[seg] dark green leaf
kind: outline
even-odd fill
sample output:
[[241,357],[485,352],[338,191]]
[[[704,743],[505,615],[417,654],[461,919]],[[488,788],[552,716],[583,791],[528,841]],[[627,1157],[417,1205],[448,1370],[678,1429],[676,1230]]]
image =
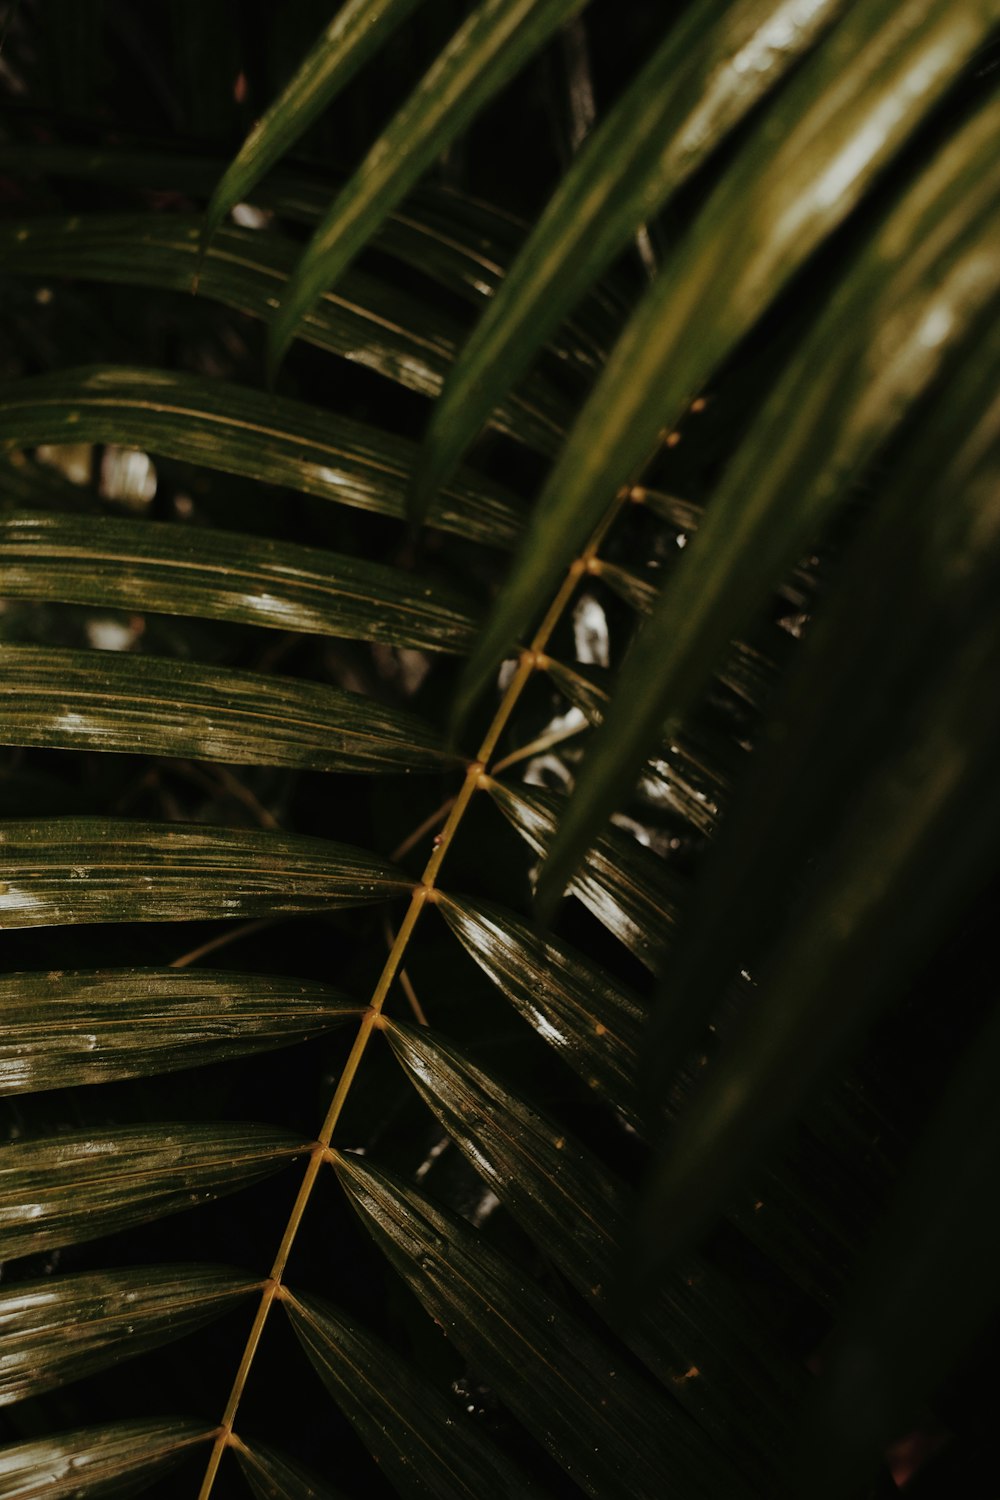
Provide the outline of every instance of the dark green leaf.
[[[189,293],[199,251],[200,221],[187,217],[158,215],[93,215],[0,224],[0,254],[6,274],[68,276]],[[352,270],[343,278],[339,292],[326,292],[307,316],[298,336],[320,348],[378,372],[387,379],[426,396],[438,395],[463,331],[438,310],[368,274]],[[296,242],[278,235],[227,227],[218,231],[200,266],[200,295],[257,318],[268,318],[299,256]],[[556,450],[573,408],[548,382],[533,377],[493,415],[493,424],[517,440],[550,454]]]
[[85,922],[193,920],[326,910],[334,906],[366,905],[409,890],[411,883],[365,851],[321,839],[265,831],[176,824],[153,824],[106,818],[55,818],[0,824],[4,879],[0,889],[0,926],[15,927]]
[[291,80],[253,128],[215,190],[206,213],[205,236],[209,240],[227,213],[250,193],[264,172],[284,155],[366,61],[419,4],[421,0],[349,0],[337,12]]
[[274,370],[301,324],[321,294],[334,284],[370,237],[376,225],[396,206],[432,162],[512,76],[540,49],[557,28],[583,6],[586,0],[482,0],[436,59],[407,102],[399,110],[321,222],[300,261],[270,325],[269,364]]
[[[613,827],[601,835],[586,855],[582,869],[574,876],[569,888],[598,919],[649,968],[658,972],[675,920],[680,887],[662,861],[628,835]],[[489,777],[485,788],[503,813],[534,851],[544,857],[556,835],[566,799],[533,787],[514,787]]]
[[622,672],[619,703],[594,745],[544,880],[552,896],[587,842],[618,802],[667,713],[681,716],[734,635],[811,540],[860,470],[939,375],[947,359],[972,330],[975,337],[997,293],[994,248],[1000,233],[1000,166],[988,146],[1000,130],[1000,104],[993,102],[982,109],[905,195],[843,283],[837,297],[797,354],[713,498],[705,519]]
[[561,1124],[539,1112],[426,1028],[417,1031],[387,1021],[387,1039],[426,1102],[498,1198],[583,1297],[719,1443],[731,1442],[737,1430],[748,1449],[747,1465],[773,1474],[774,1454],[786,1442],[790,1400],[794,1387],[791,1367],[778,1358],[762,1358],[768,1339],[727,1283],[707,1262],[690,1262],[664,1279],[662,1292],[648,1298],[633,1326],[623,1329],[609,1295],[621,1271],[632,1207],[630,1195]]
[[186,1457],[194,1445],[208,1442],[215,1434],[205,1430],[204,1424],[179,1419],[123,1421],[110,1426],[85,1428],[37,1441],[21,1443],[0,1449],[0,1500],[79,1500],[83,1497],[111,1496],[122,1497],[137,1493]]
[[458,762],[414,715],[321,684],[251,672],[117,652],[79,651],[27,646],[0,646],[0,743],[135,752],[245,764],[298,767],[325,771],[404,772],[446,768]]
[[[396,436],[311,406],[214,379],[156,369],[93,365],[4,384],[0,389],[0,437],[27,447],[44,443],[85,442],[121,444],[301,491],[333,502],[396,517],[404,514],[406,489],[416,456],[416,446]],[[486,481],[466,473],[445,493],[429,519],[431,524],[488,545],[510,548],[520,533],[523,521],[517,503]]]
[[662,1500],[665,1487],[687,1497],[744,1493],[743,1484],[669,1396],[658,1396],[605,1346],[469,1227],[399,1181],[352,1156],[341,1155],[335,1167],[351,1201],[381,1248],[459,1349],[494,1386],[499,1396],[585,1492],[601,1500]]
[[93,1129],[35,1141],[17,1141],[6,1146],[0,1165],[0,1257],[9,1258],[85,1241],[167,1215],[237,1190],[273,1172],[309,1148],[287,1132],[256,1124],[202,1125],[185,1122]]
[[0,595],[233,621],[275,629],[344,636],[432,650],[466,650],[475,634],[474,611],[465,599],[452,590],[394,568],[314,548],[168,523],[54,515],[24,514],[0,518]]
[[6,974],[0,978],[0,1095],[96,1083],[105,1079],[156,1074],[279,1047],[326,1030],[361,1012],[361,1006],[328,987],[304,980],[228,973],[214,970],[133,968],[118,970]]
[[416,479],[414,515],[421,520],[430,498],[446,480],[499,399],[524,372],[550,332],[609,265],[636,229],[652,217],[759,101],[778,84],[845,7],[844,0],[785,0],[745,0],[720,7],[695,6],[681,17],[617,103],[601,120],[553,194],[497,295],[468,340],[434,410]]
[[184,1336],[222,1313],[234,1302],[260,1288],[247,1274],[205,1265],[173,1265],[106,1271],[20,1282],[0,1292],[0,1334],[4,1343],[0,1362],[0,1404],[9,1404]]
[[295,1333],[321,1378],[399,1494],[421,1500],[480,1500],[487,1474],[491,1490],[498,1495],[531,1497],[540,1494],[525,1474],[488,1443],[468,1420],[458,1400],[444,1398],[427,1378],[403,1363],[374,1335],[357,1327],[325,1301],[288,1295],[283,1300]]
[[255,1497],[259,1500],[341,1500],[341,1493],[320,1482],[303,1466],[293,1462],[272,1448],[255,1441],[252,1447],[234,1435],[232,1446],[241,1469]]
[[622,485],[634,478],[655,448],[660,433],[678,419],[689,401],[817,247],[838,227],[940,99],[999,18],[995,0],[907,0],[888,8],[879,0],[858,0],[838,27],[803,64],[754,132],[629,322],[547,482],[509,578],[466,673],[455,716],[462,718],[502,657],[549,594]]
[[501,908],[443,894],[436,903],[442,915],[476,961],[546,1042],[553,1046],[581,1078],[636,1128],[640,1122],[633,1097],[638,1070],[638,1043],[643,1011],[637,999],[597,966],[565,944],[543,936],[512,913]]
[[[683,1242],[722,1206],[755,1150],[804,1103],[820,1076],[903,985],[995,863],[1000,807],[995,767],[1000,731],[1000,703],[994,690],[1000,654],[1000,624],[995,607],[1000,571],[994,508],[1000,473],[1000,434],[995,398],[1000,366],[1000,324],[989,329],[978,360],[961,360],[857,543],[833,611],[807,645],[769,762],[760,762],[769,804],[782,808],[776,858],[812,855],[789,910],[767,844],[747,855],[746,828],[758,814],[753,783],[725,863],[691,918],[655,1052],[659,1068],[668,1068],[689,1035],[687,1000],[699,1020],[731,975],[735,948],[749,938],[740,901],[754,919],[763,892],[791,918],[773,927],[760,992],[669,1141],[650,1190],[645,1229],[651,1248]],[[799,829],[804,816],[814,831],[815,848]],[[815,682],[828,682],[828,692],[814,702]]]

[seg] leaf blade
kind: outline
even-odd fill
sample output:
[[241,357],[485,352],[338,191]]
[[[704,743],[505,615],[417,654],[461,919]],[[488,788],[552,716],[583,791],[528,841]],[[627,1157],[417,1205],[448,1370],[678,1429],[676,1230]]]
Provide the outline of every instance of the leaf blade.
[[374,640],[421,649],[450,651],[466,649],[475,632],[475,613],[455,590],[405,574],[402,570],[311,547],[168,523],[59,515],[22,514],[0,518],[0,592],[10,598],[48,600],[230,621],[262,627]]
[[0,644],[0,743],[154,754],[245,765],[263,765],[371,774],[437,770],[453,767],[459,761],[415,715],[322,684],[225,667],[123,653]]
[[5,857],[5,883],[0,895],[0,910],[5,928],[96,921],[170,921],[326,910],[335,905],[364,905],[410,890],[410,881],[364,851],[309,836],[175,824],[150,824],[110,818],[55,818],[37,821],[9,822],[0,825],[0,841]]
[[122,1497],[136,1493],[163,1472],[183,1460],[194,1445],[207,1442],[215,1435],[198,1422],[175,1419],[122,1422],[102,1427],[87,1427],[40,1440],[0,1448],[0,1497],[5,1500],[67,1500],[79,1496],[113,1495]]
[[3,1332],[4,1352],[0,1365],[0,1406],[13,1403],[180,1338],[221,1314],[237,1301],[261,1287],[247,1274],[207,1265],[154,1266],[78,1274],[20,1283],[0,1291],[0,1328]]
[[5,974],[0,981],[0,1095],[5,1096],[188,1068],[290,1044],[361,1014],[361,1006],[331,988],[309,981],[208,970],[131,968],[122,970],[60,971]]
[[31,1141],[9,1143],[0,1166],[0,1250],[11,1258],[53,1247],[79,1243],[135,1224],[144,1223],[249,1185],[309,1149],[288,1132],[261,1125],[201,1125],[186,1123],[102,1128]]

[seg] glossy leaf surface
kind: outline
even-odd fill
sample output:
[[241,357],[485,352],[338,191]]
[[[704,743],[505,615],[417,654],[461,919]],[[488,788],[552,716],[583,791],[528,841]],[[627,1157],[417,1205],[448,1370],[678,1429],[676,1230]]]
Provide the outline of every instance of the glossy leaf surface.
[[205,236],[209,239],[228,212],[251,192],[263,173],[283,156],[351,78],[419,4],[420,0],[350,0],[340,7],[288,84],[256,123],[215,190],[206,213]]
[[291,1295],[283,1300],[294,1331],[321,1379],[400,1495],[428,1500],[479,1500],[486,1477],[499,1495],[534,1497],[540,1494],[527,1475],[492,1446],[466,1417],[457,1397],[450,1400],[437,1391],[430,1380],[402,1362],[380,1339],[356,1326],[325,1301]]
[[[786,708],[788,723],[770,756],[768,796],[782,790],[783,829],[774,852],[781,861],[813,855],[795,893],[794,920],[773,928],[760,995],[667,1144],[649,1194],[646,1229],[650,1244],[681,1241],[717,1212],[749,1156],[803,1103],[814,1083],[910,977],[954,913],[995,865],[1000,806],[993,769],[1000,717],[991,687],[1000,659],[1000,628],[995,609],[1000,563],[993,513],[1000,471],[1000,434],[996,406],[1000,335],[998,324],[984,341],[981,360],[960,365],[872,519],[835,611],[809,643]],[[686,1036],[684,998],[689,993],[698,1018],[733,970],[733,945],[744,937],[741,898],[752,918],[762,890],[782,890],[766,846],[748,863],[744,828],[703,907],[694,914],[674,978],[680,1037],[672,1038],[666,1012],[657,1053],[659,1068],[669,1068]],[[815,849],[803,848],[800,820],[815,807]],[[847,669],[858,658],[867,664],[863,694]],[[827,694],[816,704],[812,687],[831,672]],[[849,696],[853,717],[838,713],[841,692]],[[739,814],[752,824],[758,809],[752,799]]]
[[20,1282],[0,1291],[0,1335],[4,1344],[0,1360],[0,1404],[13,1403],[184,1336],[251,1294],[260,1285],[245,1274],[208,1265],[178,1265],[86,1273]]
[[236,1190],[273,1172],[308,1148],[286,1132],[255,1124],[194,1124],[186,1123],[100,1128],[7,1145],[0,1167],[0,1255],[11,1258],[56,1246],[74,1244],[170,1214]]
[[887,10],[880,0],[860,0],[799,70],[762,120],[629,322],[546,483],[509,579],[470,662],[456,714],[462,717],[505,652],[540,608],[623,484],[630,482],[712,373],[825,238],[834,232],[938,101],[1000,17],[996,0],[908,0]]
[[[649,1296],[633,1326],[623,1328],[612,1304],[612,1290],[620,1274],[632,1209],[629,1193],[561,1123],[545,1115],[426,1027],[420,1031],[391,1022],[386,1029],[390,1044],[428,1105],[495,1194],[595,1312],[624,1340],[685,1408],[721,1442],[731,1442],[737,1430],[752,1453],[747,1464],[770,1470],[787,1421],[793,1386],[791,1366],[760,1358],[766,1335],[708,1262],[689,1262],[664,1278],[662,1290]],[[740,1390],[738,1403],[729,1393]]]
[[[995,248],[1000,232],[1000,168],[988,148],[1000,130],[1000,106],[995,101],[982,109],[904,196],[799,351],[719,487],[705,518],[623,670],[618,705],[594,745],[544,880],[554,892],[591,834],[616,805],[663,718],[682,716],[726,646],[817,533],[856,476],[940,374],[971,331],[977,339],[997,295]],[[900,269],[903,246],[912,247]]]
[[678,19],[615,107],[608,111],[557,187],[497,294],[470,337],[435,406],[415,483],[414,516],[422,519],[427,506],[506,389],[522,375],[546,337],[623,248],[630,235],[660,209],[754,106],[774,88],[846,6],[843,0],[792,0],[776,6],[769,0],[697,8]]
[[187,1456],[194,1446],[207,1443],[214,1434],[196,1422],[175,1419],[126,1421],[103,1427],[90,1427],[0,1449],[0,1497],[4,1500],[81,1500],[86,1497],[134,1495]]
[[466,1357],[482,1370],[507,1405],[586,1493],[602,1500],[662,1500],[664,1479],[682,1495],[742,1494],[742,1485],[669,1396],[659,1396],[574,1318],[482,1240],[468,1224],[443,1211],[406,1185],[352,1156],[340,1156],[336,1169],[351,1201],[375,1239],[428,1310]]
[[96,1083],[111,1078],[151,1075],[279,1047],[331,1028],[360,1013],[361,1006],[331,988],[304,980],[193,969],[130,969],[119,970],[24,972],[0,976],[0,1095]]
[[[7,275],[68,276],[189,293],[199,252],[200,220],[179,216],[84,215],[0,226],[0,250]],[[377,372],[388,380],[428,397],[438,394],[461,339],[461,326],[437,311],[430,312],[420,300],[363,272],[350,270],[336,292],[326,292],[305,318],[298,335],[317,347]],[[199,295],[256,318],[267,319],[297,261],[298,244],[281,236],[232,228],[219,229],[199,266]],[[573,408],[548,382],[533,376],[491,419],[501,431],[543,452],[554,453]]]
[[255,916],[279,911],[302,912],[369,904],[409,890],[409,882],[372,855],[330,841],[266,831],[95,818],[54,819],[0,823],[5,883],[0,891],[0,926],[11,927],[87,922],[168,921]]
[[370,236],[376,224],[395,207],[434,159],[548,38],[584,4],[586,0],[481,0],[382,134],[323,219],[299,263],[270,325],[269,362],[272,372],[318,297],[334,284]]
[[[629,835],[615,828],[600,836],[586,855],[582,869],[572,879],[569,889],[647,967],[658,972],[675,921],[679,887],[661,861]],[[544,856],[550,848],[563,812],[563,799],[537,788],[514,787],[491,778],[485,787],[496,804],[534,851]]]
[[457,592],[394,568],[304,546],[167,523],[54,515],[21,514],[0,519],[0,593],[10,598],[41,599],[238,622],[267,628],[343,636],[431,650],[466,651],[474,637],[474,610]]
[[436,735],[412,714],[317,683],[183,661],[105,651],[77,651],[50,647],[0,646],[0,743],[167,755],[230,763],[296,767],[315,770],[376,773],[439,770],[457,764]]
[[[0,385],[0,437],[27,447],[43,443],[92,442],[121,444],[280,486],[379,514],[403,517],[408,478],[416,458],[416,446],[394,435],[299,402],[218,380],[184,373],[124,366],[86,366]],[[429,518],[432,525],[488,545],[510,548],[523,525],[519,506],[497,487],[466,473],[445,492]]]
[[438,910],[474,959],[544,1040],[555,1048],[580,1077],[636,1128],[640,1122],[634,1099],[640,1029],[644,1012],[636,997],[568,945],[540,934],[511,911],[448,894],[438,898]]

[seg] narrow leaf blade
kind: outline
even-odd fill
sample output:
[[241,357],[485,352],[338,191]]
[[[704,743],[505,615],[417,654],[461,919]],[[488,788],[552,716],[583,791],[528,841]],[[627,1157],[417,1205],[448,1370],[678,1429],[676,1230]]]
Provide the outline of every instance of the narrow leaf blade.
[[78,1243],[167,1215],[237,1190],[275,1171],[308,1148],[289,1133],[254,1124],[204,1125],[185,1123],[95,1129],[33,1141],[17,1141],[7,1146],[0,1168],[0,1255],[11,1258],[53,1247]]
[[272,321],[269,342],[269,364],[273,374],[301,322],[321,294],[337,280],[383,218],[394,208],[434,159],[548,38],[581,7],[586,0],[482,0],[444,50],[377,142],[318,227],[293,276]]
[[283,1301],[294,1331],[321,1379],[399,1493],[417,1500],[479,1500],[486,1473],[499,1493],[531,1497],[540,1494],[527,1475],[484,1439],[470,1423],[462,1421],[462,1409],[442,1396],[427,1379],[398,1359],[377,1337],[353,1324],[326,1302],[313,1298],[286,1296]]
[[186,1457],[194,1446],[208,1442],[215,1435],[198,1423],[179,1419],[122,1422],[104,1427],[90,1427],[0,1449],[0,1500],[74,1500],[78,1497],[121,1496],[136,1494]]
[[331,772],[380,773],[440,770],[459,763],[434,732],[409,713],[322,684],[230,668],[114,652],[4,645],[0,647],[0,743],[162,755],[246,765],[282,766]]
[[364,851],[318,838],[267,831],[178,824],[154,824],[102,818],[55,818],[0,824],[0,848],[3,852],[4,882],[0,895],[0,917],[5,928],[89,922],[178,921],[272,915],[276,912],[306,912],[370,904],[410,890],[410,881]]
[[0,976],[0,1096],[96,1083],[114,1078],[148,1076],[284,1046],[340,1024],[361,1012],[358,1003],[316,982],[202,969],[135,969],[17,973]]
[[251,192],[262,175],[293,145],[353,76],[419,4],[420,0],[349,0],[336,13],[285,88],[256,123],[214,191],[206,213],[204,236],[209,241],[225,215]]
[[173,1265],[122,1269],[19,1282],[0,1292],[0,1328],[4,1349],[0,1364],[0,1405],[10,1404],[180,1338],[213,1319],[261,1286],[245,1273],[204,1265]]

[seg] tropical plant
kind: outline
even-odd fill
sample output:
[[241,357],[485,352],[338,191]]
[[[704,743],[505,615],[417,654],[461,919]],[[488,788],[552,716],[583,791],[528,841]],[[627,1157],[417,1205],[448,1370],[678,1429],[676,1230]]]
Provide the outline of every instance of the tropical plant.
[[647,0],[481,0],[468,6],[399,0],[227,7],[28,0],[6,7],[0,517],[2,1084],[9,1108],[0,1186],[1,1496],[481,1496],[708,1497],[892,1494],[888,1445],[906,1438],[915,1497],[965,1493],[989,1442],[991,1374],[977,1342],[996,1311],[997,1027],[988,942],[998,827],[998,167],[993,0],[693,0],[668,17]]

